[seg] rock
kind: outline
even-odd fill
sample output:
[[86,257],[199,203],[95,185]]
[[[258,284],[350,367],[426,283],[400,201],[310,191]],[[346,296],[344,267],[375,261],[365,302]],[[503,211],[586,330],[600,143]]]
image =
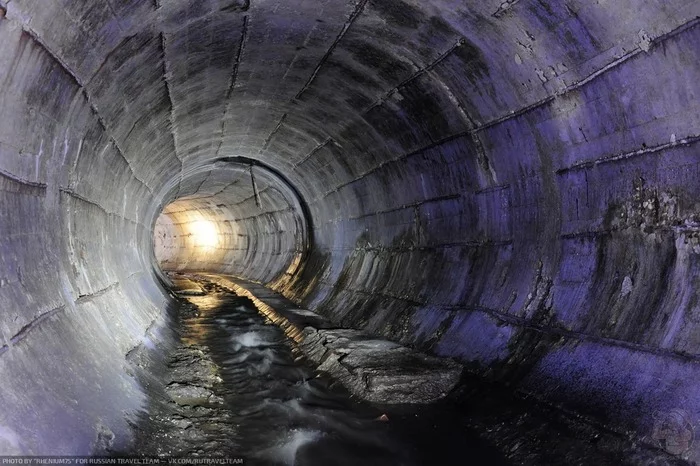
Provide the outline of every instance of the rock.
[[204,387],[179,383],[175,382],[166,387],[166,391],[171,398],[177,403],[181,405],[188,405],[207,403],[213,395],[214,395],[212,391]]
[[173,287],[172,288],[178,295],[185,296],[201,296],[207,294],[204,290],[198,283],[191,280],[187,278],[181,277],[172,278]]
[[98,424],[96,428],[96,440],[92,450],[100,454],[107,454],[113,446],[115,435],[112,430],[108,427],[102,424]]
[[183,440],[200,443],[207,438],[206,434],[203,430],[196,428],[187,429],[182,437]]
[[451,391],[460,379],[463,367],[454,361],[432,357],[390,341],[373,338],[359,331],[347,329],[316,329],[307,326],[303,331],[300,349],[313,362],[319,365],[318,369],[329,374],[355,395],[370,402],[389,404],[416,403],[428,403],[438,400]]
[[181,429],[186,429],[191,426],[192,426],[192,422],[186,419],[172,419],[172,423],[177,427]]

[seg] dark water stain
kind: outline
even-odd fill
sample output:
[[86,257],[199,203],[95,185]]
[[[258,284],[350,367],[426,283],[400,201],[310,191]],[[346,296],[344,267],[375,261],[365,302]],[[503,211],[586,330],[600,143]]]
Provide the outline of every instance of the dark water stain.
[[380,78],[389,83],[399,82],[407,78],[413,69],[405,62],[396,57],[387,47],[378,46],[373,42],[364,38],[352,40],[347,39],[344,44],[349,52],[356,61],[374,73],[378,74]]
[[313,248],[308,255],[292,279],[291,283],[284,289],[284,294],[293,300],[298,301],[306,300],[313,291],[317,283],[318,277],[323,276],[330,264],[331,253],[321,251],[317,248]]
[[401,94],[404,98],[400,103],[400,107],[405,111],[409,118],[415,122],[415,126],[423,128],[424,131],[435,139],[449,135],[453,132],[450,123],[445,115],[450,111],[451,102],[447,106],[439,99],[435,98],[435,94],[440,95],[438,89],[435,88],[431,81],[427,81],[422,79],[418,79],[411,82],[411,85],[401,89]]
[[413,29],[417,28],[420,24],[424,17],[424,13],[419,9],[400,0],[370,0],[370,4],[371,10],[376,12],[392,26]]
[[357,239],[353,252],[348,255],[345,260],[342,269],[334,283],[330,293],[318,307],[320,313],[332,318],[332,306],[336,303],[338,298],[343,291],[348,289],[352,283],[352,279],[358,266],[357,264],[361,262],[362,255],[361,249],[369,245],[369,237],[368,233],[364,232]]
[[473,83],[478,82],[483,79],[489,78],[489,70],[482,52],[476,45],[465,39],[464,43],[453,52],[458,62],[455,66]]
[[[654,238],[650,238],[643,232],[633,229],[626,229],[619,231],[612,231],[596,239],[596,252],[597,258],[588,301],[598,309],[604,309],[604,312],[590,312],[586,327],[587,332],[623,340],[644,343],[647,331],[651,330],[657,318],[657,312],[667,295],[677,254],[673,232],[657,232]],[[623,295],[623,284],[627,280],[631,285],[631,289]],[[617,212],[618,208],[610,211]]]
[[448,37],[456,35],[455,31],[450,24],[445,21],[442,17],[438,16],[432,16],[429,21],[431,29],[432,36],[440,35],[441,36]]
[[[342,326],[358,328],[365,328],[379,309],[388,309],[393,311],[387,312],[381,334],[391,338],[402,339],[408,336],[407,325],[408,314],[401,315],[412,302],[411,296],[405,296],[400,299],[389,296],[385,293],[393,283],[400,284],[402,277],[395,277],[396,271],[409,272],[405,265],[407,253],[400,250],[417,243],[419,239],[414,225],[402,233],[397,235],[386,248],[372,249],[369,233],[364,232],[358,236],[353,250],[347,257],[330,293],[319,306],[319,311]],[[367,277],[362,274],[371,269],[372,279],[371,283],[364,283]],[[372,327],[376,327],[380,324],[375,322]]]
[[249,10],[250,6],[250,0],[228,0],[224,2],[223,1],[220,10],[223,11],[227,11],[244,12]]

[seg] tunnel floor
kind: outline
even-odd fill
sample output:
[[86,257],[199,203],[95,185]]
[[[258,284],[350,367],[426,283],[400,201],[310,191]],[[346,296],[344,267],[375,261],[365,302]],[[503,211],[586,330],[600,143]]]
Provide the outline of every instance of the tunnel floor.
[[282,330],[258,313],[252,301],[209,282],[189,283],[194,286],[180,288],[181,300],[175,317],[177,342],[168,352],[164,371],[147,384],[151,399],[148,407],[133,425],[137,440],[134,450],[120,454],[145,456],[238,458],[244,464],[279,465],[339,465],[590,464],[651,464],[661,458],[664,464],[676,464],[675,460],[658,451],[637,446],[620,436],[571,419],[557,411],[511,395],[505,390],[468,374],[449,398],[430,405],[402,405],[380,406],[356,400],[342,387],[314,369],[300,354]]

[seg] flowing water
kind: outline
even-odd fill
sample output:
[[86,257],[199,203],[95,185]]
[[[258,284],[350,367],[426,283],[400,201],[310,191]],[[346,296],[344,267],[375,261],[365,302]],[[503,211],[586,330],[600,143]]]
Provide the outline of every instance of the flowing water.
[[[316,372],[298,353],[283,331],[258,312],[252,300],[239,297],[214,283],[183,280],[177,288],[185,296],[176,315],[153,348],[130,352],[126,359],[147,394],[147,404],[132,422],[136,445],[127,452],[106,449],[109,455],[125,456],[178,457],[178,465],[217,459],[223,464],[308,466],[379,465],[495,465],[516,464],[535,466],[546,464],[587,465],[686,464],[680,459],[633,443],[623,436],[599,428],[552,407],[518,395],[506,388],[466,372],[460,384],[448,397],[432,405],[375,406],[352,398],[342,387]],[[106,432],[103,440],[106,445],[113,440]],[[287,306],[281,298],[275,298],[277,306]]]
[[[239,297],[210,285],[205,295],[186,297],[197,309],[183,318],[181,340],[184,347],[202,349],[215,365],[218,378],[212,388],[215,402],[185,407],[192,410],[185,414],[169,412],[151,415],[151,425],[160,419],[160,427],[142,430],[151,440],[143,440],[139,453],[211,456],[223,455],[243,458],[245,464],[296,465],[407,465],[430,464],[499,464],[501,460],[495,452],[478,442],[474,435],[441,427],[443,419],[431,411],[409,407],[401,409],[373,406],[354,400],[340,387],[318,374],[295,352],[293,344],[278,327],[268,322],[258,313],[250,300]],[[490,460],[472,462],[463,456],[465,444],[472,447],[468,456],[473,460],[482,457]]]

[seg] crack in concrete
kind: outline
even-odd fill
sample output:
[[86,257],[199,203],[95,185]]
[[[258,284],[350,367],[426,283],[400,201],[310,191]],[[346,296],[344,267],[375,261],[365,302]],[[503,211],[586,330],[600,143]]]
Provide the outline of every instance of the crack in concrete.
[[565,168],[557,170],[556,174],[560,175],[579,170],[592,168],[598,165],[612,163],[622,161],[643,155],[651,154],[675,148],[694,145],[700,142],[700,134],[693,136],[689,136],[685,138],[667,143],[654,146],[648,146],[641,149],[626,152],[601,158],[588,162],[581,162]]
[[[579,89],[633,58],[645,52],[643,48],[638,48],[627,53],[601,68],[593,72],[586,77],[574,83],[567,86],[562,90],[539,101],[517,110],[512,111],[508,114],[483,124],[473,130],[480,132],[509,120],[517,118],[533,110],[546,105],[556,99]],[[697,26],[700,22],[700,18],[695,18],[670,31],[655,38],[649,40],[648,48],[663,44],[667,40]]]
[[309,78],[300,91],[295,95],[294,100],[299,100],[304,93],[306,92],[318,75],[321,69],[330,57],[335,49],[353,24],[363,11],[369,0],[360,0],[351,14],[348,20],[344,24],[340,32],[329,48],[319,62]]
[[88,294],[79,295],[75,302],[76,305],[84,304],[102,296],[115,288],[121,283],[117,281],[95,292]]
[[170,107],[169,118],[170,131],[172,138],[173,148],[175,157],[180,163],[180,170],[182,173],[183,167],[183,161],[179,155],[177,134],[175,120],[175,106],[169,77],[172,76],[168,66],[167,51],[167,40],[164,32],[161,31],[159,35],[160,39],[160,45],[162,57],[162,73],[164,84]]
[[142,223],[119,214],[115,212],[111,212],[101,205],[95,201],[93,201],[75,192],[71,189],[62,187],[59,187],[59,192],[67,195],[77,200],[79,200],[95,207],[102,211],[104,214],[124,220],[135,225],[140,226],[145,229],[147,227]]
[[262,147],[258,152],[258,155],[262,155],[263,152],[266,151],[273,138],[276,134],[281,128],[285,122],[287,118],[288,114],[284,113],[274,129],[272,131],[265,140]]
[[450,48],[441,54],[432,62],[423,68],[419,69],[412,75],[393,88],[387,91],[374,102],[359,113],[363,115],[375,108],[382,105],[394,94],[402,88],[407,86],[418,78],[432,70],[439,64],[450,56],[454,51],[463,46],[466,42],[466,38],[459,38]]
[[225,122],[229,111],[230,103],[230,98],[237,82],[240,65],[244,51],[248,39],[249,17],[250,16],[246,15],[243,18],[242,30],[238,49],[233,64],[233,68],[231,73],[231,77],[226,90],[225,97],[226,102],[224,106],[224,110],[222,115],[220,129],[220,137],[218,146],[215,153],[216,158],[218,159],[225,135]]
[[116,141],[103,118],[100,114],[98,109],[92,100],[85,86],[82,81],[63,60],[46,45],[36,32],[30,28],[27,24],[20,23],[22,30],[43,50],[54,60],[73,81],[75,84],[84,95],[91,109],[105,133],[109,138],[127,164],[134,178],[146,187],[150,194],[153,194],[152,189],[142,180],[137,177],[133,168]]
[[333,138],[329,136],[328,138],[319,144],[310,152],[299,161],[293,164],[292,169],[295,170],[309,160],[314,155],[325,147],[331,142],[335,142]]
[[[19,184],[25,187],[34,188],[32,191],[34,191],[33,195],[40,196],[45,196],[47,188],[47,184],[42,182],[26,180],[26,179],[16,176],[4,170],[0,169],[0,177],[10,182],[15,184]],[[0,188],[1,191],[7,191],[4,189]]]
[[10,338],[9,342],[11,346],[17,345],[20,341],[24,340],[31,331],[38,327],[40,323],[53,315],[57,313],[65,310],[65,306],[60,306],[50,310],[40,314],[40,315],[22,327],[14,336]]

